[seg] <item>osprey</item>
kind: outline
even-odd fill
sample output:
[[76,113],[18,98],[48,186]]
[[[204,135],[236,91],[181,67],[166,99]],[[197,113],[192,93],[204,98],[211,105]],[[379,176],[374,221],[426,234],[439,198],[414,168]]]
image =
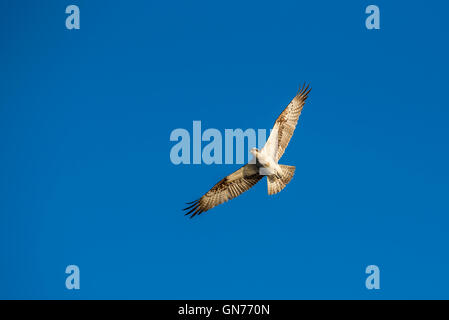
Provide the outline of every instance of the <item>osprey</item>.
[[294,166],[278,164],[279,159],[281,158],[292,136],[295,129],[304,104],[311,90],[304,84],[297,94],[280,115],[277,119],[266,143],[260,151],[256,148],[252,148],[250,151],[255,158],[244,166],[221,180],[205,194],[197,200],[186,204],[190,205],[182,210],[189,210],[186,215],[192,214],[191,218],[196,215],[209,210],[216,206],[234,198],[251,188],[265,176],[267,176],[268,195],[273,195],[283,190],[293,177],[295,170]]

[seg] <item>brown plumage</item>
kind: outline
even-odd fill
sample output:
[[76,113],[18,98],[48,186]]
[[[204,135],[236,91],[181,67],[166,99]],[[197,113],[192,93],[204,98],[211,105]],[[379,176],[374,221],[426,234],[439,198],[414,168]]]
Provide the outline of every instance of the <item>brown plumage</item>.
[[220,204],[236,197],[248,190],[263,178],[263,176],[259,174],[259,167],[255,164],[248,164],[219,181],[216,185],[198,200],[188,203],[190,206],[183,210],[189,210],[186,215],[192,214],[191,217],[206,211]]
[[[285,151],[293,134],[297,124],[299,117],[301,113],[306,100],[311,90],[308,85],[306,86],[304,84],[297,94],[279,116],[276,121],[272,131],[278,130],[278,135],[276,159],[277,161],[281,158]],[[270,138],[272,137],[271,134],[266,144],[270,143]]]

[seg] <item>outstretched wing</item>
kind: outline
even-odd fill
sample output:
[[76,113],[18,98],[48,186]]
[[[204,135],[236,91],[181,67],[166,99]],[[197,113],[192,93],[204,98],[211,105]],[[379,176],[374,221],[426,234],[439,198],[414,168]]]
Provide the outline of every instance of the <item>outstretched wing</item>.
[[304,104],[310,92],[309,85],[305,86],[304,84],[297,94],[280,115],[277,119],[266,143],[261,152],[269,155],[277,161],[281,158],[285,151],[293,134]]
[[254,164],[247,164],[218,182],[216,185],[199,199],[190,203],[187,203],[191,205],[183,210],[191,210],[185,214],[187,215],[192,214],[191,218],[196,215],[209,210],[216,206],[234,198],[253,187],[257,182],[263,178],[263,175],[260,175],[258,167]]

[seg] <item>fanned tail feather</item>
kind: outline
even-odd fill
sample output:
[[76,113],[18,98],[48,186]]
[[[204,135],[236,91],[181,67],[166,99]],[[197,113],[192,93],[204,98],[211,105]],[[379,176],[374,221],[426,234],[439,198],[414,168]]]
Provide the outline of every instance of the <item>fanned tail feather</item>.
[[275,194],[279,192],[284,189],[286,185],[290,182],[293,177],[295,170],[295,166],[281,165],[280,166],[282,170],[282,173],[279,178],[274,175],[268,176],[267,179],[268,194],[271,195]]

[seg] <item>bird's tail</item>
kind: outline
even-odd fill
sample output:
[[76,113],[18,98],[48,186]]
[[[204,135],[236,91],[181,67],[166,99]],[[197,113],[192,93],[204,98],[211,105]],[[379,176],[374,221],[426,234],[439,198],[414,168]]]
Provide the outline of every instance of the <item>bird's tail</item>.
[[271,195],[275,194],[279,192],[284,189],[286,185],[290,182],[293,177],[295,170],[295,166],[281,165],[280,166],[282,170],[282,171],[279,177],[275,175],[271,175],[267,177],[268,194]]

